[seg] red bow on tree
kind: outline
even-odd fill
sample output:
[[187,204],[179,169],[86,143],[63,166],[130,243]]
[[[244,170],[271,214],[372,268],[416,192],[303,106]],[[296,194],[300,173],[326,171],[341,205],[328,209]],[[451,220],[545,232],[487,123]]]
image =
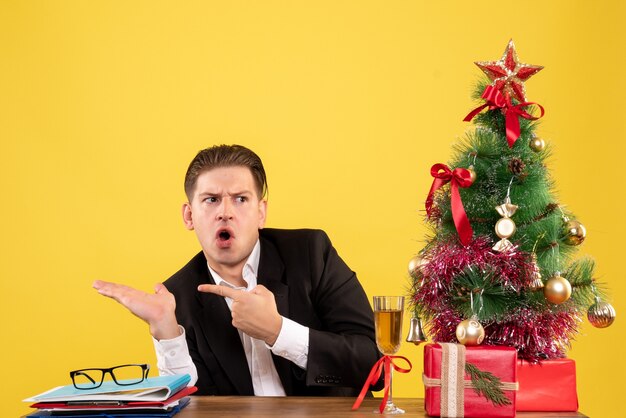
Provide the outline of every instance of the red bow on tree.
[[472,239],[473,231],[462,203],[459,187],[468,188],[472,183],[471,176],[469,170],[462,168],[456,168],[452,171],[444,164],[439,163],[431,166],[431,174],[434,178],[432,185],[425,203],[427,215],[430,219],[435,191],[447,183],[451,183],[450,189],[451,193],[451,206],[453,219],[462,244],[467,246]]
[[[487,106],[491,110],[498,108],[502,109],[505,115],[506,125],[506,136],[509,147],[512,148],[514,144],[520,135],[520,129],[519,116],[529,120],[536,120],[540,118],[544,115],[544,108],[539,104],[532,102],[524,102],[517,105],[513,105],[508,94],[502,95],[501,91],[497,89],[493,86],[489,85],[485,89],[481,97],[486,100],[486,103],[473,110],[464,119],[465,122],[470,121]],[[526,112],[523,108],[530,105],[534,105],[538,106],[541,112],[540,116],[536,117]]]

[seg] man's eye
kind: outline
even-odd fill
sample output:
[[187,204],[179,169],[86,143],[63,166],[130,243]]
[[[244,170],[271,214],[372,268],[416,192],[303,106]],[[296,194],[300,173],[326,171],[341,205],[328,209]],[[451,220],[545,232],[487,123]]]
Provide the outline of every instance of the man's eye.
[[210,203],[216,203],[218,201],[217,197],[206,197],[204,200],[205,202]]
[[235,199],[236,202],[239,203],[243,203],[247,201],[247,197],[243,196],[237,196]]

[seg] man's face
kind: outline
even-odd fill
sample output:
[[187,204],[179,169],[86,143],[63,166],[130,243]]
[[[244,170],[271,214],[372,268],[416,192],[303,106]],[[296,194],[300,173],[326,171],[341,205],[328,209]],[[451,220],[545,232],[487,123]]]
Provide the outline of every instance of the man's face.
[[251,171],[246,167],[234,166],[217,168],[204,172],[198,176],[194,193],[191,202],[183,204],[183,216],[186,228],[195,232],[210,266],[218,272],[224,269],[241,268],[250,254],[259,236],[258,230],[265,225],[267,202],[259,198]]

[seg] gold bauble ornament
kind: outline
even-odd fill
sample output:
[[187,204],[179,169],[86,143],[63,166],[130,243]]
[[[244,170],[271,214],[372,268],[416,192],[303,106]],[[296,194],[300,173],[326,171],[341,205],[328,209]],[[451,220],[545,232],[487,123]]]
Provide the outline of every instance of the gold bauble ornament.
[[589,321],[594,327],[599,328],[605,328],[611,325],[614,321],[616,316],[616,312],[614,308],[607,302],[602,301],[596,298],[596,302],[589,307],[587,315]]
[[472,183],[472,184],[476,181],[477,177],[477,175],[475,171],[475,169],[473,165],[470,165],[467,170],[469,171],[470,175],[470,179]]
[[585,240],[586,236],[586,228],[579,222],[575,220],[566,220],[563,227],[563,234],[564,236],[563,241],[567,244],[573,246],[580,245]]
[[563,303],[569,299],[571,295],[572,291],[572,287],[568,280],[559,275],[561,273],[557,273],[549,279],[545,284],[544,289],[544,295],[546,299],[550,302],[554,304],[559,304]]
[[485,336],[485,332],[483,327],[480,323],[476,317],[472,317],[461,322],[457,325],[456,330],[456,336],[459,342],[460,343],[466,346],[475,346],[481,344]]
[[415,276],[417,270],[426,265],[431,260],[427,257],[423,257],[419,255],[416,255],[410,259],[408,266],[408,271],[411,276]]
[[544,150],[545,148],[545,141],[541,138],[534,136],[530,139],[529,145],[532,150],[536,152],[540,152]]

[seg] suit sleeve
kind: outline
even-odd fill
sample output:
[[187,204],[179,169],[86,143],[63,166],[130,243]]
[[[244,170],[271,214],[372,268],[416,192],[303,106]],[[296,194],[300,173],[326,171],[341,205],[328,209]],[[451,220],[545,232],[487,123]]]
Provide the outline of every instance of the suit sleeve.
[[306,378],[306,384],[310,386],[346,386],[360,388],[365,382],[371,368],[380,357],[375,341],[373,313],[365,293],[355,274],[343,261],[339,256],[325,233],[320,231],[311,241],[309,248],[312,278],[311,299],[321,324],[318,329],[310,328],[308,363]]

